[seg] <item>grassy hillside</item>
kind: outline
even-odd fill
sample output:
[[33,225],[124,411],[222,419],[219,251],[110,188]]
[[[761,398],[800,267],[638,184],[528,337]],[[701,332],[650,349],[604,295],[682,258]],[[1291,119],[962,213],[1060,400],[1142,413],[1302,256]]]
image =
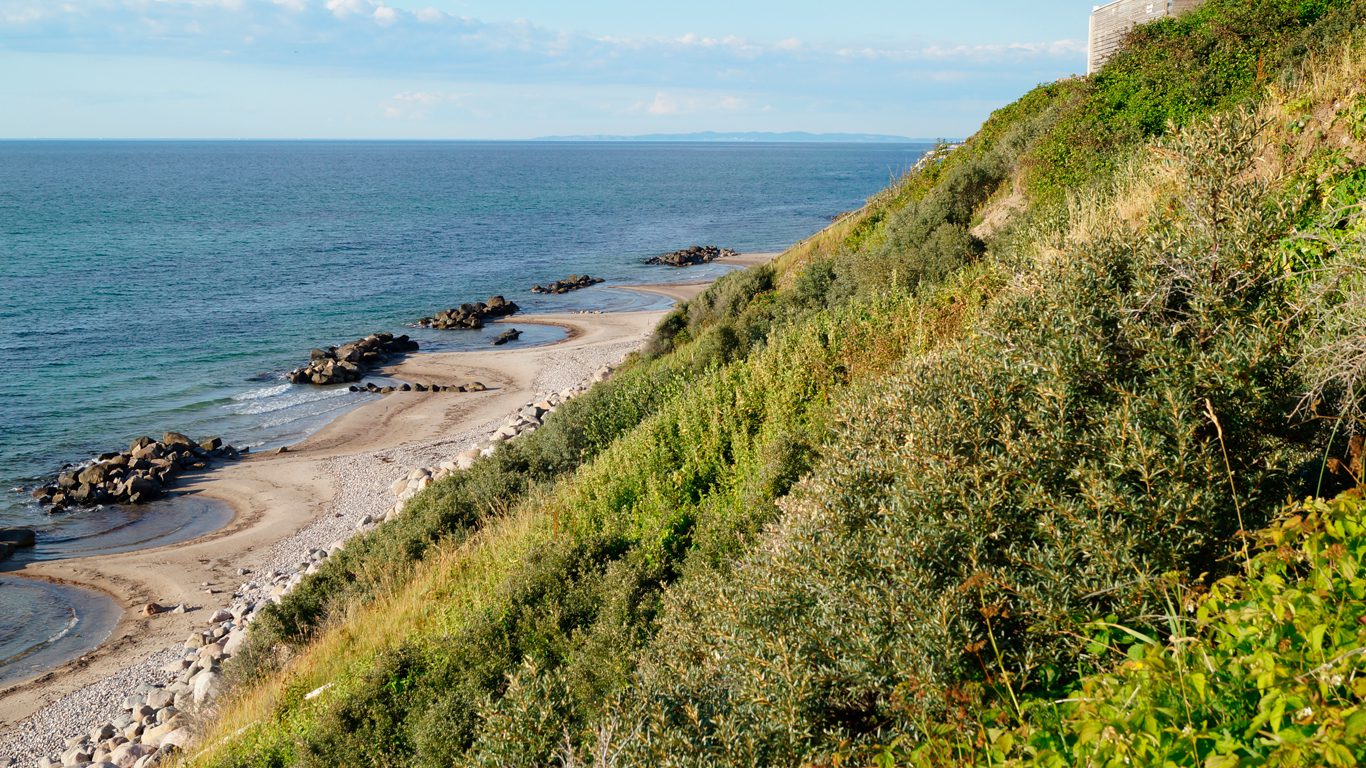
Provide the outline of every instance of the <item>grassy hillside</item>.
[[241,766],[1072,764],[1352,764],[1363,757],[1362,608],[1359,404],[1366,234],[1366,7],[1349,0],[1210,0],[1198,13],[1145,28],[1100,76],[1042,86],[994,115],[966,145],[927,164],[771,266],[732,275],[668,317],[644,354],[532,432],[415,498],[401,517],[352,542],[254,626],[250,647],[233,661],[234,691],[192,765]]

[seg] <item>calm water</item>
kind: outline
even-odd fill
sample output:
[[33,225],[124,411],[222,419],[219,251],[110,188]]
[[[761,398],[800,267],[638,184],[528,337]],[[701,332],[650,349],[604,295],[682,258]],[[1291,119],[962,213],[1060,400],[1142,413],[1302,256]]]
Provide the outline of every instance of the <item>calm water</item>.
[[[171,429],[199,437],[217,434],[242,447],[293,442],[364,396],[286,384],[281,374],[306,360],[309,348],[347,341],[378,330],[402,331],[405,323],[440,309],[500,292],[533,311],[658,307],[658,301],[607,286],[694,278],[700,273],[645,266],[643,258],[692,244],[713,243],[743,251],[778,250],[823,228],[834,215],[856,207],[925,152],[926,145],[617,144],[294,142],[0,142],[0,347],[6,370],[0,406],[0,525],[58,526],[52,537],[70,541],[125,529],[128,515],[75,513],[51,521],[19,491],[68,463]],[[535,283],[584,272],[609,278],[607,285],[559,297],[535,297],[526,290]],[[486,346],[487,332],[415,332],[425,349]],[[525,326],[524,344],[553,342],[560,331]],[[17,590],[0,588],[0,616],[10,615],[3,602]]]

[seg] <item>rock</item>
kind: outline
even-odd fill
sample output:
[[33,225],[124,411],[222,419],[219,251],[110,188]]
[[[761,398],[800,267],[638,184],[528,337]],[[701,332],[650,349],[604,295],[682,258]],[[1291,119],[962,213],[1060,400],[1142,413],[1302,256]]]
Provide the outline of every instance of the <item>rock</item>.
[[61,756],[61,764],[64,766],[73,766],[91,762],[94,753],[86,747],[78,746],[67,749]]
[[487,387],[482,383],[477,381],[465,386],[466,386],[466,390],[470,392],[482,392],[487,390]]
[[233,616],[231,611],[225,608],[220,608],[211,615],[209,619],[209,623],[219,623],[233,620]]
[[647,264],[663,265],[675,267],[685,267],[707,263],[722,258],[732,257],[738,255],[735,251],[718,247],[714,245],[702,246],[695,245],[688,248],[653,257],[647,260]]
[[149,617],[168,611],[169,609],[155,602],[149,602],[143,606],[142,611],[143,615]]
[[604,278],[597,278],[586,275],[571,275],[563,280],[557,280],[545,285],[537,285],[532,287],[531,292],[541,294],[562,294],[604,282]]
[[162,723],[147,728],[142,735],[142,742],[153,747],[161,747],[167,735],[185,726],[184,718],[173,717]]
[[34,531],[30,529],[18,528],[0,528],[0,543],[6,543],[11,545],[16,548],[29,547],[35,546],[36,536]]
[[193,700],[196,705],[203,706],[216,692],[219,680],[219,675],[211,671],[204,671],[195,676],[192,691]]
[[505,331],[498,335],[492,342],[493,345],[498,346],[504,345],[519,338],[522,332],[517,329],[513,328]]
[[189,728],[183,727],[172,731],[161,738],[161,747],[165,748],[169,746],[183,750],[189,745],[192,739],[192,734]]
[[188,448],[193,448],[198,446],[195,442],[183,434],[176,432],[165,432],[161,441],[163,445],[170,446],[182,446]]
[[247,635],[246,631],[238,629],[233,631],[228,634],[222,646],[224,655],[229,656],[235,656],[247,639]]
[[163,688],[154,690],[147,695],[147,705],[155,710],[160,710],[172,704],[174,697],[173,693],[168,690]]
[[97,743],[113,737],[118,729],[111,723],[106,723],[91,729],[89,736],[90,741]]
[[120,768],[132,768],[137,760],[156,751],[154,746],[129,742],[118,746],[112,753],[110,757],[112,762]]

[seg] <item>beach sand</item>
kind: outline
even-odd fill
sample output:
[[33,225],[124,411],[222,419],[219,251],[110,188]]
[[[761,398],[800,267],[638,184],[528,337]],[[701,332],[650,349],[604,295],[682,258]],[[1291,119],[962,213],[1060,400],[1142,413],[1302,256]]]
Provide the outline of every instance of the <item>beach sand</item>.
[[[26,765],[59,747],[63,740],[116,713],[123,697],[138,683],[165,677],[158,668],[179,656],[181,643],[205,624],[210,613],[227,604],[243,583],[297,567],[310,553],[351,536],[363,516],[381,518],[396,503],[389,485],[415,467],[431,466],[485,440],[509,414],[548,393],[580,385],[604,366],[615,365],[645,342],[664,312],[524,315],[501,321],[508,325],[543,323],[566,327],[568,339],[549,346],[469,352],[415,354],[382,372],[408,382],[458,384],[481,381],[489,390],[476,393],[397,392],[343,414],[314,435],[280,453],[257,454],[223,467],[176,491],[219,499],[231,505],[235,517],[224,529],[188,542],[133,552],[27,564],[17,575],[91,587],[112,596],[124,613],[108,640],[86,655],[33,679],[0,689],[0,766],[15,758]],[[699,294],[708,282],[631,287],[682,301]],[[141,608],[150,602],[171,606],[184,603],[195,610],[144,617]],[[770,260],[777,254],[744,254],[721,262],[746,267]]]

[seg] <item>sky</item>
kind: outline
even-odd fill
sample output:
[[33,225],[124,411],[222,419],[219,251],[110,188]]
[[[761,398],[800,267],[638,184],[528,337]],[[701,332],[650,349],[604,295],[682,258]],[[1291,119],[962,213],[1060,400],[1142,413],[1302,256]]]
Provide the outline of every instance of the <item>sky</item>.
[[782,0],[546,0],[0,0],[0,138],[524,139],[550,135],[624,135],[702,131],[794,131],[872,133],[934,139],[969,136],[989,113],[1036,85],[1084,71],[1088,2],[999,0]]

